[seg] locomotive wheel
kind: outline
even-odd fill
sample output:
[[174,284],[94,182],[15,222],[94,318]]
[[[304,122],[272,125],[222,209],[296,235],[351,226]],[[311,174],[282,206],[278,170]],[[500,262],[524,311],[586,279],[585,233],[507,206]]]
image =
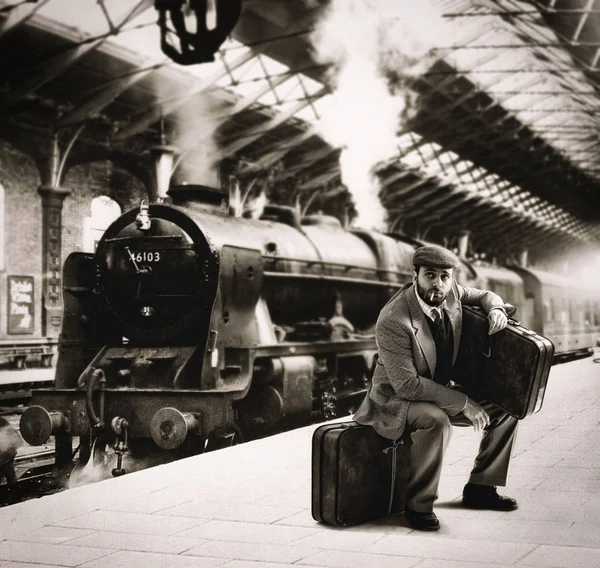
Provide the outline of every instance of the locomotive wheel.
[[243,443],[245,440],[242,431],[237,424],[231,423],[226,426],[220,427],[217,428],[210,433],[206,447],[206,451],[212,451],[229,447]]

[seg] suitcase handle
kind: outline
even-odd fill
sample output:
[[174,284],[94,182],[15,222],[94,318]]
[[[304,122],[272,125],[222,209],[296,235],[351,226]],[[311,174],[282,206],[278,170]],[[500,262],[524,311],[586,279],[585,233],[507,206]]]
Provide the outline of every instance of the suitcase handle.
[[485,358],[490,358],[492,354],[492,350],[494,339],[494,335],[487,335],[484,344],[483,354]]
[[513,319],[512,318],[515,314],[517,310],[517,308],[511,304],[506,302],[503,306],[509,319]]
[[[515,325],[520,325],[520,322],[512,318],[516,312],[516,307],[506,302],[503,307],[506,312],[508,319],[508,323]],[[485,358],[490,358],[492,354],[493,341],[494,337],[493,335],[487,335],[484,347],[483,354]]]

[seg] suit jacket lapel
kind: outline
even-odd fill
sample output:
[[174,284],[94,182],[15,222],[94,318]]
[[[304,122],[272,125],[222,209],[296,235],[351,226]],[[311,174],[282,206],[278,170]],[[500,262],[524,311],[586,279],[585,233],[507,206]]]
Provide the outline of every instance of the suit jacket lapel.
[[416,296],[416,290],[414,286],[407,291],[407,299],[411,316],[412,324],[415,331],[415,337],[422,351],[428,366],[432,378],[434,377],[436,364],[436,353],[435,344],[428,323],[427,325],[426,317],[420,305]]
[[460,301],[458,301],[455,291],[455,287],[454,285],[448,297],[446,307],[451,325],[453,336],[453,365],[456,360],[459,348],[462,328],[462,310]]

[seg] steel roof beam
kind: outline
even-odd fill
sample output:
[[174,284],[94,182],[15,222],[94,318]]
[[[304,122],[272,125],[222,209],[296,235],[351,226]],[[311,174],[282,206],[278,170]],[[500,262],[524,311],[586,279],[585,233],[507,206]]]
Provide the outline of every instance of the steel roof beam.
[[41,0],[35,5],[27,5],[22,2],[11,7],[7,17],[0,24],[0,38],[12,30],[25,23],[38,11],[46,4],[47,4],[49,0]]
[[379,182],[382,188],[386,188],[391,185],[396,183],[406,177],[418,175],[418,171],[410,168],[400,169],[391,175],[387,177],[379,176]]
[[[258,99],[271,90],[290,78],[289,76],[284,75],[280,75],[263,85],[247,96],[242,98],[227,111],[227,113],[217,118],[206,117],[205,119],[199,121],[200,125],[203,122],[210,123],[210,127],[215,131],[232,117],[250,108]],[[198,144],[197,142],[187,146],[179,147],[178,150],[185,152],[197,148]]]
[[[382,201],[388,210],[400,211],[399,210],[405,211],[410,208],[410,204],[416,196],[417,199],[424,199],[434,193],[437,193],[444,185],[434,178],[424,177],[419,180],[407,186],[401,186],[394,190],[393,194],[386,192],[382,194]],[[425,189],[418,191],[422,186],[428,186]]]
[[328,147],[330,146],[309,152],[302,156],[303,160],[298,160],[295,164],[287,168],[276,177],[276,181],[282,181],[291,177],[340,151],[342,149],[338,147]]
[[294,136],[290,139],[277,144],[277,149],[263,154],[259,159],[254,162],[255,167],[260,170],[268,168],[272,166],[279,161],[286,155],[294,149],[312,137],[319,134],[318,128],[314,126],[309,126],[306,130]]
[[[144,111],[140,117],[130,123],[114,136],[114,140],[123,140],[136,134],[148,128],[162,117],[170,114],[185,103],[194,95],[199,94],[207,90],[230,73],[279,42],[285,40],[284,36],[278,36],[269,41],[253,47],[230,62],[226,61],[225,56],[221,53],[221,59],[217,65],[215,72],[209,77],[190,89],[186,94],[173,100],[159,101]],[[296,21],[289,29],[288,35],[303,29],[312,20],[312,13],[308,12],[305,16]]]
[[[435,181],[440,184],[450,185],[457,181],[461,181],[457,175],[448,176],[446,180],[436,176],[437,174],[442,173],[442,168],[437,164],[438,167],[419,171],[420,175],[424,176],[423,182],[431,181]],[[393,200],[399,193],[395,190],[390,190],[385,192],[386,197]],[[474,163],[470,167],[465,170],[467,172],[478,167]],[[383,188],[385,188],[389,185],[386,179],[381,182]],[[448,165],[452,165],[460,159],[451,161]],[[405,193],[402,189],[400,196]],[[416,184],[420,186],[420,182]]]
[[[32,69],[27,80],[21,84],[13,85],[10,91],[4,97],[0,98],[0,114],[4,113],[9,108],[20,101],[25,96],[36,91],[45,84],[63,73],[86,54],[102,45],[111,34],[106,34],[100,37],[82,41],[69,49],[41,62],[38,66]],[[116,30],[120,30],[135,17],[147,9],[152,5],[152,0],[140,0],[136,6],[115,26]]]
[[418,218],[421,223],[427,223],[438,218],[443,212],[443,205],[448,203],[450,201],[458,200],[462,205],[467,197],[474,197],[463,191],[458,191],[454,189],[451,189],[444,192],[440,195],[432,199],[428,200],[426,204],[423,204],[419,210]]
[[[505,155],[510,156],[515,151],[515,146],[528,151],[528,156],[522,155],[523,161],[530,160],[531,155],[547,153],[549,151],[557,152],[555,147],[543,145],[531,152],[531,145],[537,140],[544,142],[543,137],[524,138],[514,142],[512,147],[506,146],[500,150],[490,147],[489,143],[497,141],[501,143],[506,139],[505,133],[501,133],[497,132],[494,138],[489,137],[486,141],[488,147],[478,152],[480,160],[482,155],[493,154],[495,160]],[[552,170],[564,171],[565,165],[569,164],[569,158],[558,154],[553,157]],[[516,169],[519,164],[514,164],[511,166],[502,168],[497,171],[506,177],[508,171]],[[472,134],[460,140],[461,144],[480,135],[480,132],[476,131]],[[519,128],[511,133],[514,136],[524,129],[529,127],[521,122]],[[560,156],[565,163],[556,162],[556,160]],[[524,144],[528,148],[523,148]]]
[[4,114],[7,110],[24,98],[27,95],[33,93],[45,84],[60,75],[87,53],[96,49],[106,40],[104,39],[99,39],[89,43],[80,44],[45,61],[30,72],[29,79],[18,85],[13,86],[10,91],[0,98],[0,115]]
[[329,183],[340,176],[340,172],[339,168],[333,168],[318,175],[298,186],[298,189],[303,191],[305,190],[318,189],[323,186]]
[[[444,121],[444,114],[457,107],[463,107],[466,101],[473,97],[482,96],[486,96],[492,100],[482,109],[478,110],[478,113],[484,113],[497,106],[506,112],[502,104],[511,97],[507,97],[499,100],[492,97],[489,94],[479,90],[473,85],[473,90],[463,95],[456,100],[452,100],[450,96],[442,91],[438,93],[448,98],[450,102],[441,108],[435,108],[435,110],[425,109],[425,113],[429,116],[422,120],[415,123],[416,128],[427,129],[427,122],[431,122],[437,118],[441,118],[446,127],[445,132],[454,131],[454,125]],[[541,79],[537,78],[533,81],[526,83],[525,87],[539,83]],[[466,108],[467,112],[472,113],[472,108]],[[507,116],[502,118],[504,121],[509,115],[507,112]],[[431,85],[429,82],[425,80],[427,84]],[[515,117],[515,119],[522,122]]]
[[[453,78],[451,75],[447,77],[434,86],[430,82],[426,82],[429,87],[431,87],[431,92],[437,92],[447,84],[452,82]],[[296,173],[313,164],[303,161],[303,166],[293,169],[293,173]],[[493,60],[493,56],[489,56],[482,58],[480,64],[484,64],[489,61]],[[417,84],[422,79],[421,75],[408,83],[411,85]],[[472,91],[464,95],[468,98],[472,96]],[[290,176],[288,174],[283,178],[277,178],[280,179],[284,179]],[[335,150],[341,149],[341,146],[334,149]],[[403,133],[399,133],[398,136],[400,137]],[[444,64],[448,65],[445,61]],[[407,131],[403,131],[406,133]]]
[[588,0],[585,9],[584,7],[585,13],[582,14],[577,26],[570,41],[573,43],[578,43],[578,39],[590,15],[590,12],[593,7],[595,0]]
[[241,55],[233,61],[226,65],[223,58],[216,64],[217,70],[208,78],[200,82],[189,90],[183,95],[163,101],[159,101],[149,109],[143,112],[140,117],[130,122],[119,130],[112,138],[116,141],[121,141],[126,139],[147,129],[161,118],[170,114],[186,103],[192,96],[200,94],[207,90],[234,70],[251,60],[256,55],[250,51]]
[[[516,132],[529,127],[516,117],[510,115],[502,106],[503,102],[508,99],[498,100],[492,99],[492,102],[477,112],[484,113],[497,106],[501,108],[506,114],[506,115],[495,120],[492,125],[495,125],[505,121],[511,118],[518,122],[520,126]],[[416,129],[427,130],[427,123],[435,119],[429,117],[420,122],[416,123],[415,125]],[[438,131],[438,136],[448,133],[454,133],[455,130],[454,125],[442,121],[447,127],[441,132]],[[462,137],[459,141],[462,143],[480,135],[479,132],[475,131],[466,138]],[[439,117],[441,113],[449,109],[445,107],[443,109],[434,111],[433,112],[427,111],[427,113],[436,117]],[[481,120],[481,127],[488,129],[491,124],[482,121]],[[471,122],[479,125],[479,117],[472,117]],[[504,133],[500,132],[500,136],[504,136]],[[536,81],[531,84],[535,84],[540,81]],[[471,108],[467,110],[471,113]],[[481,93],[479,90],[475,93]]]
[[98,115],[104,108],[127,90],[155,71],[166,66],[166,62],[162,62],[145,69],[137,70],[125,77],[108,82],[104,88],[91,98],[79,105],[69,112],[62,116],[57,122],[57,127],[64,127],[76,125]]
[[294,116],[298,112],[316,100],[329,93],[328,87],[324,87],[305,100],[303,100],[284,112],[279,112],[272,118],[265,123],[259,124],[238,135],[237,139],[216,151],[210,157],[213,163],[228,157],[251,144],[275,128]]
[[[289,177],[309,167],[318,160],[310,161],[314,158],[309,158],[307,161],[303,160],[301,164],[292,167],[285,172],[282,176],[277,178],[279,180],[287,179]],[[450,83],[453,77],[449,77],[438,84],[439,85],[434,86],[427,82],[428,86],[430,86],[432,90],[429,92],[436,92],[443,87],[446,83]],[[473,96],[473,92],[469,92],[462,96],[466,98]],[[398,134],[398,138],[403,134],[411,132],[409,130],[405,130]],[[332,150],[334,152],[341,149],[341,147],[337,147]],[[322,159],[319,152],[315,155],[320,159]],[[414,80],[417,82],[420,78],[420,77]],[[326,155],[330,154],[328,151]]]

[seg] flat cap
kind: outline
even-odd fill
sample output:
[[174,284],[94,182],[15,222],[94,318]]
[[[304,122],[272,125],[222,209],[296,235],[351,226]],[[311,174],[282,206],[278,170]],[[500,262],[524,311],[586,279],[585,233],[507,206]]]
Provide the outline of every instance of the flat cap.
[[440,268],[455,268],[459,263],[458,257],[451,251],[443,247],[436,245],[426,245],[418,248],[413,255],[413,265],[418,266],[426,266]]

